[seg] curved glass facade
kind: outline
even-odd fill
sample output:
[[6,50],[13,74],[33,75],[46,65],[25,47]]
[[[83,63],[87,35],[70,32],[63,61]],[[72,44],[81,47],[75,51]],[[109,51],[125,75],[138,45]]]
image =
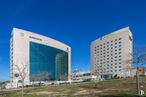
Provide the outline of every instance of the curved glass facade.
[[30,81],[37,81],[54,80],[67,80],[68,74],[67,76],[68,72],[68,53],[59,49],[55,48],[45,45],[33,42],[28,43],[30,44],[30,69],[29,73],[30,71]]

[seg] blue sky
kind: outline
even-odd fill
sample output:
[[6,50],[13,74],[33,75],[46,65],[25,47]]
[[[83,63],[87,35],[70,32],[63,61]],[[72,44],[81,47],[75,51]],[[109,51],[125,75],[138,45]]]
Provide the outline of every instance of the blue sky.
[[90,43],[97,38],[114,31],[124,27],[129,26],[133,34],[134,40],[134,44],[142,45],[146,45],[146,1],[144,0],[1,0],[0,3],[0,80],[5,80],[9,79],[9,41],[11,34],[12,28],[15,27],[30,31],[44,35],[55,39],[65,43],[72,47],[72,70],[76,69],[76,68],[82,71],[89,70],[90,68]]

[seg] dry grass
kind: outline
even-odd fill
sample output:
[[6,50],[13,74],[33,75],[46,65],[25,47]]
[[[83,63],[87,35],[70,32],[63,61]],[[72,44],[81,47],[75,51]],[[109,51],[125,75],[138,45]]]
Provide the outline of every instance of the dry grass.
[[[136,94],[136,86],[134,78],[133,80],[129,78],[130,79],[119,79],[103,81],[98,83],[97,88],[95,82],[91,82],[77,83],[71,84],[55,85],[40,87],[33,88],[29,88],[25,89],[25,97],[139,97],[133,95]],[[1,95],[0,97],[20,97],[21,93],[21,92],[19,89],[18,91],[14,90],[16,91],[4,92],[5,95]],[[146,79],[145,77],[140,79],[141,81],[141,85],[143,85],[143,90],[146,90]]]

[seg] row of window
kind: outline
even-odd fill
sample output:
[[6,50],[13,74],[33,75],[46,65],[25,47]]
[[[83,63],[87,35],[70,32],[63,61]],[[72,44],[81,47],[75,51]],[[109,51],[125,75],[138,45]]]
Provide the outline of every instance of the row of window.
[[[101,53],[106,51],[106,49],[104,49],[99,51],[95,50],[94,49],[95,53],[99,53],[101,52]],[[121,48],[117,49],[114,50],[117,51],[119,50],[120,52]],[[109,48],[107,48],[107,54],[109,52]],[[111,47],[111,52],[113,52],[113,49],[112,51],[113,47]],[[96,52],[96,51],[97,51],[98,52]]]
[[[108,51],[106,56],[105,53],[101,54],[96,54],[93,56],[97,57],[95,56],[102,58],[103,57],[107,57],[105,56],[109,57],[109,52]],[[114,53],[110,54],[110,56],[117,55],[117,54],[121,54],[121,52],[116,53],[118,52],[116,52],[113,54]],[[120,56],[122,55],[118,55]],[[102,55],[103,55],[103,56],[102,57]]]
[[[97,48],[94,49],[95,53],[97,51],[102,51],[102,48],[105,52],[105,47],[101,48],[103,47],[99,48],[95,49]],[[107,47],[107,50],[113,49],[113,47],[114,46],[109,47],[107,44],[108,49]],[[122,47],[122,45],[117,45],[115,46],[114,47],[115,48]]]
[[103,72],[105,71],[101,72],[103,71],[97,71],[95,72],[104,73],[108,73],[112,72],[110,73],[115,72],[121,71],[121,69],[117,69],[115,70],[111,70]]
[[[122,64],[121,63],[120,61],[119,63],[115,63],[107,64],[107,66],[113,66],[114,64],[114,66]],[[96,68],[98,66],[98,67],[102,67],[103,66],[100,66],[104,64],[99,65],[100,64],[95,64]],[[104,67],[106,66],[105,64]]]
[[[117,64],[121,64],[121,62],[116,62],[116,63],[113,63],[113,60],[110,61],[110,62],[108,61],[107,62],[98,62],[96,63],[95,66],[96,64],[101,64],[102,65],[102,64],[106,64],[107,63],[107,66],[110,66],[108,65],[110,63],[112,65],[114,64],[117,65]],[[121,59],[118,60],[121,61]],[[115,61],[117,61],[116,59]],[[111,62],[111,63],[110,62]]]
[[[101,49],[100,51],[96,50],[93,51],[97,52],[95,51],[99,52],[102,52],[107,50],[107,51],[111,50],[112,52],[113,47],[110,48],[112,49],[106,48],[108,49]],[[121,48],[118,49],[119,50],[121,50]],[[121,47],[121,45],[118,46]],[[117,48],[117,46],[114,47]],[[116,50],[118,50],[116,49],[114,49]]]
[[[107,67],[107,68],[103,68],[103,70],[106,70],[106,69],[113,69],[113,67]],[[114,68],[121,68],[121,66],[114,66]],[[102,68],[101,66],[96,66],[97,68],[99,68],[99,69]],[[104,67],[105,67],[105,66]],[[102,70],[102,69],[101,69]]]
[[[97,62],[102,62],[106,60],[108,60],[105,62],[109,63],[109,59],[108,57],[107,59],[101,59],[99,60],[98,58]],[[114,57],[115,59],[116,62],[118,59],[117,60],[117,56]],[[122,56],[120,54],[119,58]],[[114,60],[111,60],[112,63]],[[111,59],[113,59],[113,57],[110,58]],[[121,59],[119,59],[119,61],[121,61]],[[96,62],[96,59],[95,60]]]
[[[102,54],[97,54],[97,56],[99,56],[102,57],[102,55],[104,55],[103,57],[105,56],[105,53]],[[114,53],[114,55],[121,54],[122,52],[119,52],[118,53],[116,52],[116,53]],[[106,56],[109,57],[110,55],[113,56],[113,54],[111,54],[109,55],[107,54]],[[96,55],[95,55],[96,56]],[[100,55],[101,55],[101,56]]]
[[[112,40],[109,42],[108,42],[98,45],[97,48],[100,46],[102,47],[103,46],[107,44],[107,45],[111,42],[112,43],[113,43],[113,40]],[[119,39],[116,39],[114,40],[116,43],[114,44],[117,44],[117,41],[119,40],[119,43],[121,43],[120,39],[121,40],[123,38],[119,38]],[[95,48],[96,48],[96,47],[95,46]]]

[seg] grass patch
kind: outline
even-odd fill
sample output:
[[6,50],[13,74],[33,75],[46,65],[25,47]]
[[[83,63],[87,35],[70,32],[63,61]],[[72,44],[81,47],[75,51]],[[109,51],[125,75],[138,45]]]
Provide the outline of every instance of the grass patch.
[[[128,78],[130,79],[118,79],[103,81],[99,82],[98,85],[96,82],[92,82],[74,83],[70,84],[54,85],[38,87],[30,88],[26,88],[24,91],[25,94],[24,97],[140,97],[136,95],[136,86],[135,81],[136,80]],[[5,94],[4,95],[0,95],[0,97],[21,97],[21,90],[14,90],[10,91],[6,91],[0,92],[1,93]],[[143,90],[146,90],[146,78],[144,77],[142,78],[140,78],[141,84],[142,86],[143,84]],[[96,83],[97,84],[97,88],[96,85]],[[146,96],[142,96],[145,97],[146,97]]]

